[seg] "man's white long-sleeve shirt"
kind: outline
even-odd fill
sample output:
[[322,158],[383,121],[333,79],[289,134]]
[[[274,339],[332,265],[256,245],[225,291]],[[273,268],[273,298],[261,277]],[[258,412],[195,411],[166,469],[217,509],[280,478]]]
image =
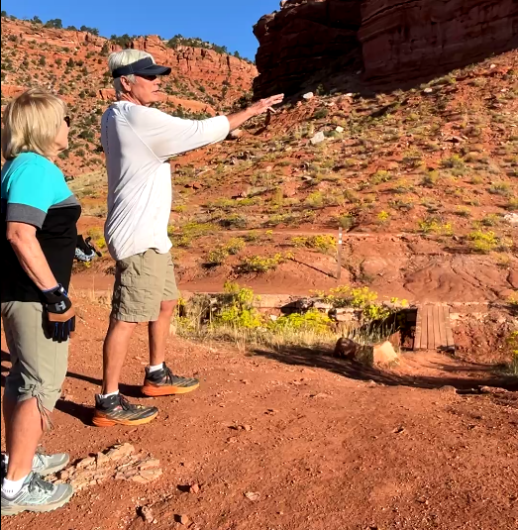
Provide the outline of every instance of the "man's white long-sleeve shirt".
[[229,132],[230,127],[228,119],[224,116],[198,121],[175,118],[156,109],[141,106],[128,102],[116,102],[102,116],[101,142],[107,159],[108,187],[108,214],[105,230],[106,241],[112,257],[118,261],[154,249],[163,254],[169,252],[172,246],[168,234],[168,228],[172,199],[171,169],[168,160],[174,156],[225,139]]

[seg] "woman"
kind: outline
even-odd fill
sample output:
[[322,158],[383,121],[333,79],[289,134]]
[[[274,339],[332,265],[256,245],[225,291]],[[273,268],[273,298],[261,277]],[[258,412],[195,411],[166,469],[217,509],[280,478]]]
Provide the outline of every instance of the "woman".
[[3,458],[7,471],[1,490],[1,515],[12,515],[25,511],[41,512],[54,510],[66,504],[74,493],[69,485],[52,485],[40,477],[62,470],[70,460],[67,454],[47,456],[35,452],[60,394],[67,369],[68,353],[68,340],[75,327],[74,310],[67,294],[77,238],[76,224],[81,212],[78,202],[66,185],[63,174],[54,163],[59,153],[68,148],[69,120],[64,102],[54,95],[38,89],[31,89],[12,101],[5,110],[2,137],[2,152],[6,161],[1,174],[1,220],[1,311],[3,326],[12,361],[12,367],[6,381],[3,407],[6,439],[6,454]]

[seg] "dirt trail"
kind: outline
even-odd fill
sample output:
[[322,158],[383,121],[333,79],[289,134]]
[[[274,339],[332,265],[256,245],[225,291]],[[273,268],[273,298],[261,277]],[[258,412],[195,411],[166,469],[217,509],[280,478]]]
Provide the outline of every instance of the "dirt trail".
[[[52,514],[22,516],[1,522],[5,530],[130,530],[187,528],[205,530],[339,530],[394,529],[413,530],[512,530],[518,526],[518,478],[514,464],[518,455],[518,395],[511,393],[480,395],[469,393],[467,389],[494,382],[490,366],[461,364],[444,356],[410,356],[397,372],[368,371],[329,356],[297,348],[274,352],[258,348],[249,355],[220,344],[195,345],[177,340],[170,347],[171,364],[178,373],[197,374],[203,382],[200,391],[180,399],[168,398],[159,401],[161,413],[157,422],[144,428],[99,430],[89,426],[93,396],[98,387],[101,370],[101,348],[108,315],[107,309],[82,302],[80,334],[73,343],[69,374],[55,420],[56,428],[45,438],[48,451],[70,450],[74,460],[105,449],[118,442],[128,442],[160,459],[165,476],[149,486],[111,481],[79,493],[67,508]],[[123,392],[136,396],[146,362],[146,333],[139,328],[125,371]],[[149,525],[136,515],[139,506],[149,506],[157,523]],[[199,483],[200,493],[184,493],[182,486]],[[193,524],[184,526],[174,520],[186,515]],[[2,376],[8,367],[8,355],[2,353]],[[245,493],[258,493],[257,500],[248,500]]]
[[[295,248],[291,242],[293,236],[338,235],[337,230],[316,227],[295,230],[283,229],[250,231],[234,230],[202,237],[194,241],[189,249],[177,248],[175,257],[178,283],[181,289],[188,291],[221,292],[225,283],[230,280],[251,288],[259,294],[272,294],[287,293],[306,295],[315,290],[326,290],[341,285],[367,286],[386,299],[397,297],[414,302],[481,302],[505,300],[518,288],[518,276],[513,271],[518,269],[518,259],[512,254],[505,263],[498,264],[493,255],[469,254],[456,247],[445,248],[443,243],[433,237],[425,238],[417,234],[383,233],[344,233],[341,280],[337,282],[337,260],[334,248],[322,253],[305,248]],[[74,276],[73,285],[76,290],[109,291],[113,287],[112,262],[107,255],[106,259],[96,263],[92,268]],[[234,237],[245,236],[253,231],[259,240],[249,243],[237,256],[229,256],[219,267],[206,267],[207,255],[214,246]],[[239,266],[244,257],[268,255],[290,253],[290,259],[266,273],[240,273]],[[80,223],[80,231],[88,233],[89,217]]]

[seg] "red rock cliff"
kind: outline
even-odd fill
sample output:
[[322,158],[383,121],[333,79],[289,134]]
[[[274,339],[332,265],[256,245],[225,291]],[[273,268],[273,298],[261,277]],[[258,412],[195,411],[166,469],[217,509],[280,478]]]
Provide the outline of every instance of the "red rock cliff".
[[254,28],[254,32],[260,43],[256,58],[256,64],[260,74],[254,82],[254,92],[258,96],[282,92],[289,93],[297,92],[305,80],[329,64],[338,62],[342,69],[356,69],[361,66],[361,49],[358,39],[358,33],[361,23],[361,0],[344,0],[340,2],[320,1],[297,1],[289,0],[279,12],[263,17]]
[[438,71],[451,70],[471,62],[476,62],[494,53],[500,53],[518,46],[518,0],[451,0],[447,1],[427,0],[399,2],[392,0],[369,0],[363,3],[362,14],[362,26],[359,33],[367,77],[373,79],[405,80],[433,75]]
[[494,53],[499,53],[518,47],[518,0],[286,0],[280,11],[262,18],[253,29],[260,43],[256,62],[260,73],[254,85],[256,95],[261,96],[280,91],[291,93],[297,92],[308,78],[324,81],[331,76],[353,74],[359,70],[363,71],[362,82],[379,86],[409,83],[442,74],[447,71],[482,59]]
[[251,80],[257,73],[254,65],[232,56],[218,53],[209,49],[181,46],[174,50],[168,48],[163,40],[158,36],[149,36],[139,38],[132,42],[131,46],[136,49],[144,50],[152,54],[158,63],[162,62],[172,67],[174,73],[179,71],[197,78],[206,79],[216,83],[221,83],[228,80],[232,86],[237,86],[241,87]]

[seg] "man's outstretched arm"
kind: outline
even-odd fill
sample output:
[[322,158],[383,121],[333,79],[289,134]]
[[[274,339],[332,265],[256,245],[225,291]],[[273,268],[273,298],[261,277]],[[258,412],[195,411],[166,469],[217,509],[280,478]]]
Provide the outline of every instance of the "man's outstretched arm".
[[131,124],[133,128],[156,155],[165,161],[173,156],[210,144],[224,140],[230,131],[237,128],[250,119],[265,113],[284,100],[283,94],[258,101],[245,110],[228,116],[220,116],[203,120],[187,120],[174,117],[155,109],[148,109],[144,107],[137,107],[132,111]]

